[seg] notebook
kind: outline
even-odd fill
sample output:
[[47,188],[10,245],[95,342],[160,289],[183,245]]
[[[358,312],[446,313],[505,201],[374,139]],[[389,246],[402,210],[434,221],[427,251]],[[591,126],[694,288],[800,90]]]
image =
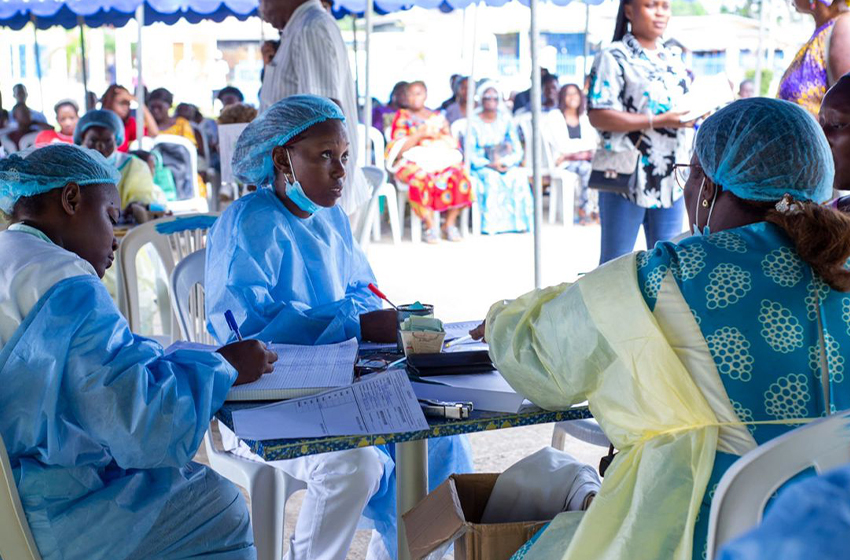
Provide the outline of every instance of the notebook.
[[[354,379],[354,367],[358,354],[358,342],[353,338],[344,342],[336,344],[309,346],[282,344],[271,344],[270,348],[278,354],[278,360],[275,364],[273,373],[266,374],[254,382],[232,387],[226,398],[229,401],[264,400],[281,400],[309,396],[334,388],[350,385]],[[179,349],[185,349],[215,351],[216,347],[194,343],[178,342],[167,349],[169,353]]]

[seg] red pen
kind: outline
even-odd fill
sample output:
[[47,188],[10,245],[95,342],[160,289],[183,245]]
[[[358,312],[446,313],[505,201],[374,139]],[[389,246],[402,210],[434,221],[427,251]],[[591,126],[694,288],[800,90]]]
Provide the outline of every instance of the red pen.
[[386,302],[398,311],[398,307],[394,305],[380,289],[372,283],[368,283],[368,289],[378,297]]

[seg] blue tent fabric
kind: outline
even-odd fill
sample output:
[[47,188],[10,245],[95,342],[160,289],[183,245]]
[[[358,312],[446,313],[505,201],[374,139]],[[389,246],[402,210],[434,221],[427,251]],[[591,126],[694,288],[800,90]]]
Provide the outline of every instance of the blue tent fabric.
[[[40,30],[60,25],[68,30],[79,25],[81,17],[87,27],[98,27],[104,25],[122,26],[135,17],[137,6],[145,4],[145,25],[160,22],[170,25],[181,19],[194,23],[204,20],[221,21],[230,16],[243,20],[256,15],[259,0],[39,0],[0,0],[0,27],[20,29],[33,20]],[[465,8],[472,4],[483,3],[489,6],[499,7],[512,0],[374,0],[375,13],[382,15],[416,6],[428,9],[438,9],[444,12]],[[348,15],[362,16],[365,11],[367,0],[335,0],[333,14],[339,19]],[[575,0],[544,0],[560,6],[568,5]],[[587,4],[598,5],[607,0],[580,0]],[[524,5],[529,5],[529,0],[517,0]]]

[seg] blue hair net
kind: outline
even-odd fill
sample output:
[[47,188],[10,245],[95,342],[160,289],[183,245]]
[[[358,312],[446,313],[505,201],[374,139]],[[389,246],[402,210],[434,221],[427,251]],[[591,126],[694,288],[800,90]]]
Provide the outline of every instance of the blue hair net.
[[742,199],[760,201],[777,201],[787,193],[799,200],[822,202],[830,199],[834,176],[834,165],[831,150],[819,125],[807,111],[789,102],[765,98],[752,98],[738,101],[722,109],[707,119],[700,128],[696,140],[696,153],[705,172],[712,181]]
[[93,126],[100,126],[111,130],[115,136],[116,148],[124,143],[124,125],[119,116],[112,111],[102,109],[100,110],[91,110],[81,117],[76,126],[73,138],[75,144],[82,145],[84,133]]
[[275,175],[271,152],[275,147],[282,146],[298,135],[315,125],[331,119],[345,121],[345,117],[338,105],[326,98],[310,95],[295,95],[283,99],[274,104],[266,111],[246,127],[239,137],[233,154],[232,167],[235,176],[244,183],[262,186],[273,183]]
[[62,143],[56,143],[39,148],[17,153],[0,160],[0,210],[10,215],[19,198],[33,196],[63,187],[71,181],[81,186],[93,184],[117,184],[121,177],[119,172],[97,151]]

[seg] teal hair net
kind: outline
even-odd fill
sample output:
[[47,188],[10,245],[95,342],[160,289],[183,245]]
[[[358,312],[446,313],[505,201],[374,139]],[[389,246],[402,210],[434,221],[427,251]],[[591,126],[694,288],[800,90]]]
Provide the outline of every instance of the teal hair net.
[[275,178],[272,151],[275,147],[284,145],[293,138],[315,125],[331,119],[345,121],[345,117],[338,105],[326,98],[310,95],[295,95],[283,99],[274,104],[266,111],[246,127],[239,137],[233,154],[232,167],[235,176],[244,183],[260,186],[272,184]]
[[81,117],[76,126],[73,138],[75,144],[82,145],[84,133],[93,126],[100,126],[111,130],[115,136],[116,148],[124,143],[124,125],[119,116],[112,111],[102,109],[100,110],[90,110]]
[[93,184],[118,184],[121,175],[99,152],[69,144],[57,143],[14,154],[4,159],[0,159],[0,210],[10,215],[19,198],[34,196],[62,187],[71,182],[82,186]]
[[831,197],[834,174],[834,165],[831,150],[819,125],[806,110],[789,102],[765,98],[752,98],[738,101],[722,109],[707,119],[700,128],[696,140],[696,153],[707,176],[714,182],[742,199],[758,201],[777,201],[787,193],[799,200],[823,202]]

